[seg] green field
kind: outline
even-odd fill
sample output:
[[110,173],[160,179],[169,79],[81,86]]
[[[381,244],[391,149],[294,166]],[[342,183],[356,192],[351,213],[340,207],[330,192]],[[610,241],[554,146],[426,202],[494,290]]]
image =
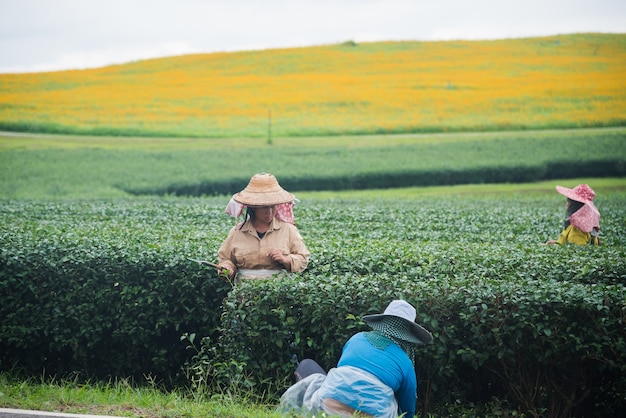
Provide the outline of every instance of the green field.
[[295,192],[302,191],[376,189],[464,184],[501,183],[518,183],[580,177],[618,177],[626,175],[626,128],[605,129],[382,136],[357,137],[277,139],[271,144],[251,139],[234,141],[205,139],[129,138],[107,138],[60,136],[0,136],[0,197],[15,198],[77,198],[126,197],[134,195],[227,195],[241,190],[252,175],[258,172],[271,172],[284,187]]

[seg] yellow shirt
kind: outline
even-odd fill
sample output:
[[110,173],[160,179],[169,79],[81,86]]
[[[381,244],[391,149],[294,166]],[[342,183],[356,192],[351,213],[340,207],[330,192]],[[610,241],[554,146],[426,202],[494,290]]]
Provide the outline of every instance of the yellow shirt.
[[[307,266],[310,254],[298,230],[294,225],[274,218],[263,238],[259,237],[251,222],[246,222],[240,230],[241,224],[235,225],[218,251],[219,264],[234,272],[240,269],[260,270],[261,269],[278,271],[284,269],[291,272],[302,272]],[[283,265],[271,259],[267,254],[271,249],[281,249],[283,254],[289,257],[290,261],[289,265]]]
[[[566,229],[562,231],[557,241],[557,244],[564,245],[570,243],[580,245],[586,245],[590,243],[591,237],[591,233],[586,233],[570,224]],[[594,237],[593,245],[598,245],[598,238]]]

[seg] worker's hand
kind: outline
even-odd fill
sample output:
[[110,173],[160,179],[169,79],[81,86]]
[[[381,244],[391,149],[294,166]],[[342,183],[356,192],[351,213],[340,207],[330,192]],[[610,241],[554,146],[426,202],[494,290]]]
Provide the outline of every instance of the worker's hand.
[[287,268],[290,264],[290,260],[288,256],[283,254],[282,250],[278,249],[273,249],[268,251],[267,256],[274,261],[275,261],[282,264]]
[[234,266],[223,264],[219,264],[220,269],[219,271],[220,275],[228,275],[228,278],[232,279],[236,273],[236,269],[232,267]]

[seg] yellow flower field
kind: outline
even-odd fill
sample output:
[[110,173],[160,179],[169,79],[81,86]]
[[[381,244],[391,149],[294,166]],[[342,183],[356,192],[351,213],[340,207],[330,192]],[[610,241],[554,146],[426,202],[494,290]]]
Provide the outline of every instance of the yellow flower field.
[[626,121],[626,34],[577,34],[539,38],[480,41],[350,43],[315,47],[191,55],[150,60],[89,70],[26,74],[0,74],[0,128],[5,130],[120,135],[226,137],[267,137],[270,112],[272,135],[280,136],[462,131],[471,130],[532,129],[624,125]]

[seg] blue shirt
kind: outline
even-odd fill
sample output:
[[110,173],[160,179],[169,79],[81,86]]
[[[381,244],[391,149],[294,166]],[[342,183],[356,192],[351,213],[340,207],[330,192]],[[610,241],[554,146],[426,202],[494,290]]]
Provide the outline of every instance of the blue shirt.
[[413,417],[415,413],[417,396],[417,381],[414,366],[407,354],[397,344],[392,343],[383,350],[374,347],[367,339],[364,332],[360,332],[351,337],[344,346],[337,367],[346,366],[352,366],[371,373],[394,391],[401,413],[406,413],[406,417]]

